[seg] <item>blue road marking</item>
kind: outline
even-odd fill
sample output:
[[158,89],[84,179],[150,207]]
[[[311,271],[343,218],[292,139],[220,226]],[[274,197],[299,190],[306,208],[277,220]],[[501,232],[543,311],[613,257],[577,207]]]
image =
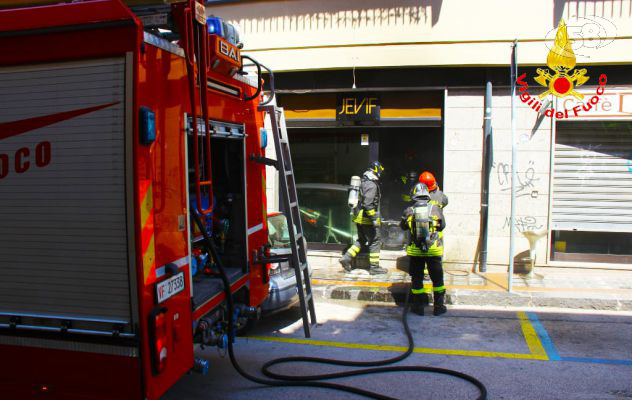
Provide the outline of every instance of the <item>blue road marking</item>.
[[632,361],[627,360],[607,359],[588,358],[576,357],[563,357],[559,360],[570,362],[591,363],[600,364],[619,365],[623,365],[632,366]]
[[608,359],[604,359],[584,357],[560,357],[550,337],[538,318],[536,314],[532,312],[528,312],[527,315],[531,323],[539,337],[542,345],[551,361],[575,362],[584,363],[604,364],[613,365],[621,365],[632,366],[632,361],[628,360]]
[[528,312],[527,315],[534,328],[540,339],[541,343],[547,354],[549,360],[554,361],[560,361],[560,357],[552,341],[547,332],[543,326],[540,322],[536,314],[532,312]]

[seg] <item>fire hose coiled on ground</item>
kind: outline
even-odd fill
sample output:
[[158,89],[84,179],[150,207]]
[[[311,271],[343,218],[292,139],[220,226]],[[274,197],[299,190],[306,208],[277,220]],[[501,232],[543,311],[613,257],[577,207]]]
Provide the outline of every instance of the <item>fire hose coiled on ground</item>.
[[[287,357],[274,359],[265,363],[262,367],[262,373],[270,379],[265,379],[254,376],[243,370],[237,361],[233,350],[234,323],[233,318],[229,318],[228,325],[229,338],[228,343],[228,352],[232,365],[240,375],[253,382],[264,385],[279,387],[317,387],[338,390],[380,400],[398,400],[398,399],[378,393],[350,386],[320,381],[345,377],[394,372],[426,372],[453,376],[469,382],[478,388],[480,394],[477,400],[487,400],[487,390],[484,384],[477,379],[467,374],[448,369],[425,366],[386,366],[403,360],[412,354],[414,347],[414,341],[408,323],[407,317],[409,306],[407,295],[402,316],[402,320],[409,347],[406,352],[393,358],[376,361],[361,362],[312,357]],[[305,362],[352,367],[361,367],[366,369],[344,371],[336,373],[302,376],[285,375],[272,372],[270,368],[275,365],[292,362]],[[203,234],[205,241],[218,267],[223,284],[229,316],[233,316],[234,306],[228,278],[216,247],[207,232],[199,216],[194,211],[192,214],[195,222]]]

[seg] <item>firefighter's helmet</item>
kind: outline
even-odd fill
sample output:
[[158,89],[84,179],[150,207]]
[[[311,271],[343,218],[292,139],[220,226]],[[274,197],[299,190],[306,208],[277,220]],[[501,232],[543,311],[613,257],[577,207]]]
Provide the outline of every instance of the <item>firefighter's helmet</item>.
[[425,185],[429,191],[433,191],[438,188],[437,187],[436,180],[433,174],[427,171],[424,171],[419,177],[419,182]]
[[430,195],[427,186],[423,183],[417,183],[411,191],[411,197],[414,201],[429,200],[430,200]]
[[369,165],[368,170],[372,171],[379,179],[384,170],[384,168],[380,162],[378,161],[374,161]]

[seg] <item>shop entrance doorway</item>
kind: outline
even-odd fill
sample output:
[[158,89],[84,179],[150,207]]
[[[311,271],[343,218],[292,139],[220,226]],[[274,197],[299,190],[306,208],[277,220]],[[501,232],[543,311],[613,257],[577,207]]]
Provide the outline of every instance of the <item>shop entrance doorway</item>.
[[401,196],[407,194],[414,182],[401,180],[411,172],[421,173],[426,170],[432,172],[441,187],[443,180],[443,138],[442,129],[437,127],[340,127],[336,128],[290,128],[289,133],[298,194],[306,237],[312,249],[341,249],[352,243],[355,231],[347,204],[348,185],[352,176],[361,176],[371,161],[378,160],[385,166],[385,172],[381,180],[382,196],[382,234],[385,249],[402,249],[405,238],[398,225],[402,213],[407,204]]

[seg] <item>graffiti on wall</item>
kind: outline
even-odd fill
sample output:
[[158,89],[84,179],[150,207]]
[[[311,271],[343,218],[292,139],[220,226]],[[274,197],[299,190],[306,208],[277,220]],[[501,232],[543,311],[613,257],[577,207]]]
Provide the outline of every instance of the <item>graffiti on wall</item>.
[[[529,166],[524,172],[517,171],[516,195],[517,197],[528,196],[532,196],[535,188],[534,183],[540,179],[536,177],[534,165],[534,161],[529,161]],[[511,165],[507,163],[494,163],[493,166],[496,170],[497,179],[502,191],[511,191]]]
[[[517,216],[515,220],[516,226],[517,231],[523,233],[521,232],[540,230],[544,224],[538,223],[537,218],[532,216]],[[507,216],[503,225],[503,229],[511,229],[511,217]]]

